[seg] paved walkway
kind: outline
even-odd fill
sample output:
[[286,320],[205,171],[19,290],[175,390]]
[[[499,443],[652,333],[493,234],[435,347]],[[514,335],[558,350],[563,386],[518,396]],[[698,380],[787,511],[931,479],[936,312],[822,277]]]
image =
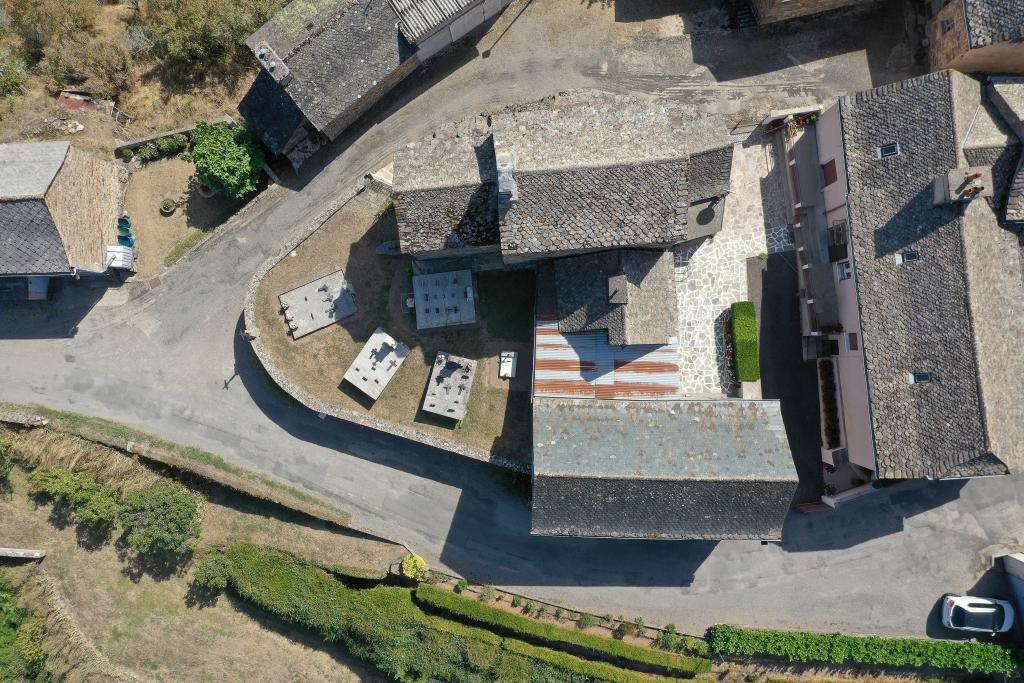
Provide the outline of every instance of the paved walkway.
[[722,231],[696,244],[682,245],[676,249],[676,276],[679,313],[682,386],[684,393],[694,396],[718,397],[735,395],[729,364],[724,356],[724,323],[732,302],[748,299],[746,262],[749,258],[794,248],[785,217],[783,180],[775,163],[770,140],[759,132],[735,146],[729,195],[726,200]]

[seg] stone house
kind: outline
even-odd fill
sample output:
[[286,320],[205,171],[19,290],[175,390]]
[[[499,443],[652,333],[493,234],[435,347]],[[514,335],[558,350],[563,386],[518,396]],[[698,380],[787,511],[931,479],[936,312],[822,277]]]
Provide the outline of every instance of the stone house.
[[715,117],[684,121],[670,107],[626,101],[586,101],[570,95],[479,117],[398,150],[394,165],[394,192],[402,252],[420,259],[480,256],[486,253],[506,264],[523,263],[618,248],[664,249],[718,232],[727,199],[732,153],[723,122]]
[[274,155],[286,155],[296,168],[325,141],[334,139],[419,66],[485,22],[497,16],[510,0],[328,0],[313,3],[306,0],[293,0],[245,41],[262,67],[258,77],[238,107],[250,128]]
[[118,245],[116,225],[119,206],[119,185],[114,164],[90,156],[66,142],[0,144],[0,284],[10,294],[32,298],[45,298],[50,278],[104,273],[107,269],[106,247]]
[[759,24],[766,24],[858,4],[862,4],[871,0],[752,0],[752,5]]
[[951,68],[967,73],[1024,74],[1024,0],[931,0],[928,4],[931,16],[926,25],[931,70]]
[[[1024,335],[1024,274],[1021,236],[1024,216],[1024,166],[1021,162],[1024,106],[1024,80],[1000,79],[984,84],[956,71],[942,71],[842,98],[802,132],[803,147],[793,145],[789,162],[801,179],[816,178],[816,185],[799,193],[796,224],[806,356],[819,364],[822,414],[822,458],[829,471],[847,471],[854,480],[912,478],[944,479],[1007,474],[1024,468],[1024,407],[1017,398],[1024,393],[1024,362],[1016,349]],[[832,496],[833,503],[860,489]]]

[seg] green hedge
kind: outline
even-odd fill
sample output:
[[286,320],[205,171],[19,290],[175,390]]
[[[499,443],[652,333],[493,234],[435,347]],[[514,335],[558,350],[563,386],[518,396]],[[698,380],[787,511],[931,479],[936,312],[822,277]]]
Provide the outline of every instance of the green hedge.
[[471,622],[491,628],[508,635],[556,647],[569,647],[591,657],[607,660],[622,666],[640,665],[657,668],[679,675],[688,675],[711,670],[711,660],[695,657],[688,657],[651,649],[515,614],[428,584],[419,584],[416,593],[417,599],[425,604]]
[[225,569],[228,589],[239,597],[262,608],[286,622],[304,626],[329,641],[338,643],[354,656],[370,662],[387,676],[398,681],[481,682],[518,683],[528,681],[551,683],[582,683],[589,681],[612,683],[657,683],[665,679],[620,669],[509,640],[487,631],[428,614],[417,606],[409,589],[389,586],[360,589],[348,587],[324,570],[289,555],[250,544],[240,542],[209,556],[209,561],[221,564],[211,575]]
[[739,381],[756,381],[760,379],[759,351],[759,343],[756,310],[752,301],[742,301],[731,304],[731,322],[736,368]]
[[943,669],[956,669],[970,672],[999,673],[1009,676],[1017,669],[1017,663],[1011,651],[996,644],[954,641],[901,639],[888,639],[877,637],[858,637],[839,634],[821,634],[748,629],[725,625],[714,625],[708,631],[707,636],[712,652],[719,654],[742,655],[768,655],[784,657],[792,661],[840,664],[867,664],[893,666],[933,667]]

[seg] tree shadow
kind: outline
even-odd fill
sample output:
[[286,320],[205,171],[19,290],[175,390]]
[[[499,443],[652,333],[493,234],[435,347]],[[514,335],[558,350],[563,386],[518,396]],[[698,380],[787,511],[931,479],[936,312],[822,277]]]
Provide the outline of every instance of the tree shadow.
[[223,591],[198,585],[195,581],[189,583],[189,586],[185,596],[185,605],[190,608],[194,608],[201,609],[216,606]]
[[185,567],[191,560],[194,552],[190,549],[186,549],[180,552],[158,551],[153,551],[146,553],[139,553],[129,546],[123,534],[115,544],[119,558],[124,565],[121,573],[132,582],[137,583],[146,575],[157,581],[162,581],[173,577],[182,575]]

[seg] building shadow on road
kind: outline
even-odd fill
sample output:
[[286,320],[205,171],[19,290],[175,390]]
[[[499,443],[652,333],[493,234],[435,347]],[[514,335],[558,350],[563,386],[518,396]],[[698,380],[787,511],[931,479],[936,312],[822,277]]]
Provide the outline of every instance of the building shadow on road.
[[120,282],[107,278],[95,278],[91,281],[84,278],[80,281],[56,279],[51,284],[51,294],[49,300],[37,301],[0,301],[0,339],[50,339],[71,338],[77,335],[80,324],[109,290],[124,286]]
[[693,62],[707,67],[718,82],[731,81],[797,68],[806,72],[809,88],[818,85],[820,64],[839,55],[862,52],[867,61],[873,87],[896,81],[925,70],[924,53],[920,48],[921,38],[912,3],[884,0],[865,6],[857,6],[741,30],[692,34]]
[[530,536],[530,502],[505,485],[505,469],[327,416],[323,419],[291,399],[268,376],[243,335],[244,319],[238,318],[234,344],[236,373],[250,396],[266,416],[297,439],[459,489],[461,493],[441,553],[441,559],[449,568],[478,582],[502,585],[530,584],[534,585],[619,586],[688,586],[696,572],[718,543],[711,541],[672,541],[546,537]]
[[937,508],[957,500],[967,480],[945,480],[941,481],[907,480],[872,492],[862,497],[842,503],[836,510],[804,513],[791,511],[786,520],[783,532],[782,548],[791,552],[802,552],[845,549],[879,538],[903,531],[905,519]]

